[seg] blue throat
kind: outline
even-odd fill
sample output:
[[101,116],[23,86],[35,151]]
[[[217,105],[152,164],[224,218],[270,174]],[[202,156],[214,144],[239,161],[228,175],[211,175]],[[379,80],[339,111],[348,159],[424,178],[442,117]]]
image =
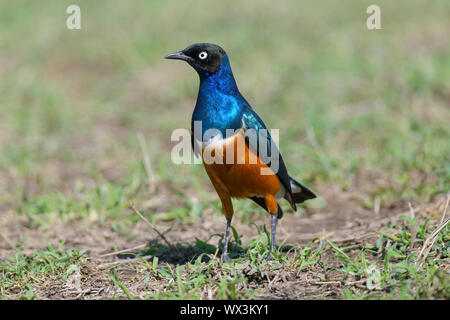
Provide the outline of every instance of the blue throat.
[[[247,103],[238,90],[229,62],[228,56],[224,54],[218,71],[214,73],[206,72],[201,70],[197,70],[200,77],[200,86],[198,94],[197,101],[192,118],[192,130],[194,133],[194,121],[201,121],[202,127],[202,135],[209,129],[216,129],[221,131],[223,137],[226,137],[226,129],[231,129],[236,130],[242,127],[242,120],[243,108]],[[196,139],[201,140],[201,137],[196,137]]]
[[200,91],[215,90],[219,91],[224,94],[234,94],[238,93],[238,89],[232,72],[228,57],[225,53],[222,59],[221,64],[219,69],[216,73],[211,73],[200,70],[198,72],[200,79]]

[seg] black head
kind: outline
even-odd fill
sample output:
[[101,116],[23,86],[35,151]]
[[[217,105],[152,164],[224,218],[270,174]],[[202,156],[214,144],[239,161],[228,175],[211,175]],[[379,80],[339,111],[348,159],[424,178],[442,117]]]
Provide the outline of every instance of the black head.
[[221,64],[222,58],[225,52],[222,48],[214,44],[206,43],[198,43],[192,45],[181,51],[170,54],[164,57],[170,59],[176,59],[183,60],[187,62],[195,69],[199,72],[203,71],[211,73],[216,73],[219,69]]

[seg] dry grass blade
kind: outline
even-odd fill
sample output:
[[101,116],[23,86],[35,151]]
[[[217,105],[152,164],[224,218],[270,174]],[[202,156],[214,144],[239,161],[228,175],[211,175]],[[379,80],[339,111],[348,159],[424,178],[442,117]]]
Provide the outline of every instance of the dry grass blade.
[[[410,243],[409,245],[409,249],[412,249],[416,240],[417,229],[418,227],[418,222],[416,221],[413,227],[413,229],[411,233]],[[408,205],[410,210],[411,218],[414,219],[415,219],[415,212],[410,202],[408,202]]]
[[130,259],[126,259],[122,261],[116,261],[108,263],[105,263],[98,266],[99,269],[108,268],[114,266],[126,264],[131,262],[140,261],[152,258],[154,256],[150,255],[145,255],[147,256],[143,256]]
[[135,208],[133,204],[131,204],[130,207],[143,221],[155,231],[158,235],[170,248],[176,250],[174,251],[178,251],[178,249],[170,243],[164,235],[163,233],[162,233],[150,222]]
[[450,195],[448,195],[446,204],[442,214],[441,221],[441,222],[438,226],[433,232],[426,240],[416,260],[420,264],[419,267],[428,256],[435,242],[440,231],[450,222],[450,218],[445,219],[446,213],[448,206]]
[[375,215],[379,216],[378,215],[380,214],[381,202],[379,197],[375,197],[374,202],[374,211]]
[[428,237],[423,246],[417,258],[417,262],[421,261],[423,262],[427,257],[440,231],[450,222],[450,218],[448,218],[440,225],[439,225],[437,229]]
[[13,244],[6,235],[2,234],[0,234],[0,235],[5,241],[11,249],[15,249],[15,246]]
[[149,190],[150,194],[153,194],[156,190],[156,186],[157,178],[154,172],[150,163],[150,159],[147,145],[143,134],[142,133],[138,133],[137,135],[142,153],[144,166],[147,174],[148,180]]
[[130,252],[134,250],[142,248],[147,246],[147,244],[142,244],[135,247],[121,250],[105,254],[98,256],[101,257],[106,257],[115,255],[126,252]]
[[448,193],[447,198],[446,204],[444,209],[443,212],[441,219],[440,224],[442,224],[446,215],[446,212],[449,205],[450,199],[450,193]]
[[316,282],[311,282],[312,284],[319,285],[340,285],[343,283],[340,281],[314,281]]

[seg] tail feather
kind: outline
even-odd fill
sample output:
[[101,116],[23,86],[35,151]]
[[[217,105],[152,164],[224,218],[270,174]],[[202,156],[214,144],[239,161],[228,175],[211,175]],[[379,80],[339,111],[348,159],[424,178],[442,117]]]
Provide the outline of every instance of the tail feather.
[[294,203],[301,203],[307,200],[311,199],[316,198],[316,195],[310,190],[295,180],[291,177],[289,177],[290,181],[290,184],[292,192],[292,199]]
[[[296,208],[296,203],[301,203],[307,200],[311,199],[316,198],[316,195],[310,190],[289,176],[290,182],[290,186],[293,193],[286,192],[284,198],[289,201],[293,210],[296,211],[297,207]],[[263,197],[253,196],[249,198],[259,205],[267,211],[268,211]],[[277,219],[281,219],[283,215],[283,211],[278,203]]]

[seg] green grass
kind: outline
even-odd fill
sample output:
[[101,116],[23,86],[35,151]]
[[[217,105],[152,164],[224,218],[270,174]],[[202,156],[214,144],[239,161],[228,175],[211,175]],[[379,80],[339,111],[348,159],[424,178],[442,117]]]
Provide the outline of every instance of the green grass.
[[[168,284],[163,292],[149,288],[153,293],[146,295],[143,299],[199,299],[203,297],[199,291],[205,287],[216,293],[216,299],[249,299],[258,297],[258,292],[250,288],[252,283],[263,281],[268,278],[274,280],[277,273],[284,274],[289,272],[306,273],[322,278],[320,282],[332,281],[338,283],[344,299],[448,299],[450,295],[448,275],[442,268],[448,258],[448,226],[437,237],[432,255],[428,256],[422,264],[417,258],[421,245],[434,228],[427,228],[427,222],[418,226],[415,245],[410,246],[410,226],[404,224],[402,230],[397,230],[389,223],[388,232],[381,232],[374,246],[357,244],[345,246],[339,246],[328,238],[324,240],[316,239],[303,246],[285,244],[280,246],[274,256],[275,260],[269,261],[263,258],[268,252],[269,235],[261,231],[258,237],[252,239],[246,248],[241,247],[235,239],[230,252],[241,252],[232,262],[221,265],[214,248],[197,240],[196,244],[188,248],[180,246],[179,249],[188,254],[190,259],[186,264],[173,266],[172,264],[159,262],[158,255],[169,261],[180,261],[179,253],[164,245],[152,246],[142,255],[150,253],[156,254],[152,261],[143,260],[138,262],[142,267],[139,271],[146,275],[146,281],[155,278]],[[115,278],[115,283],[129,299],[139,299],[130,294],[126,287]],[[409,222],[417,223],[417,220],[408,218]]]
[[[330,207],[329,187],[358,194],[353,205],[373,212],[378,204],[387,211],[406,201],[429,204],[450,190],[449,130],[450,116],[450,44],[448,39],[450,4],[447,0],[421,1],[378,1],[382,14],[382,30],[368,31],[365,25],[367,1],[343,4],[339,1],[288,1],[280,5],[270,1],[139,1],[112,5],[104,1],[78,1],[82,14],[82,30],[72,32],[65,27],[66,9],[71,1],[32,1],[0,2],[0,211],[14,220],[0,218],[0,231],[18,223],[23,230],[36,230],[43,234],[59,223],[83,222],[86,228],[98,224],[122,238],[133,239],[131,232],[140,219],[128,210],[131,202],[153,223],[196,226],[208,215],[221,215],[220,206],[201,165],[177,166],[170,161],[170,133],[177,128],[188,128],[197,93],[198,78],[188,66],[163,59],[164,55],[196,42],[213,42],[223,46],[228,53],[240,90],[269,127],[280,129],[280,148],[290,174],[315,190],[321,190],[321,198],[307,203],[306,208],[316,211],[344,210]],[[448,226],[442,230],[427,261],[419,268],[414,262],[417,250],[431,230],[422,219],[394,221],[379,232],[376,244],[355,243],[347,248],[323,239],[279,251],[273,264],[259,261],[268,243],[264,229],[245,246],[236,236],[233,243],[237,260],[223,267],[213,258],[216,248],[204,239],[194,239],[188,243],[178,243],[181,257],[162,244],[149,246],[149,253],[170,254],[171,264],[142,262],[142,272],[149,281],[154,277],[167,282],[167,287],[158,288],[144,298],[205,298],[209,289],[215,298],[258,298],[262,289],[255,285],[281,263],[283,270],[326,277],[334,273],[350,278],[369,279],[366,283],[341,288],[336,297],[370,299],[396,298],[415,299],[448,298]],[[18,252],[12,256],[0,255],[1,298],[34,298],[33,286],[71,270],[73,265],[84,263],[80,248],[35,249],[30,255],[16,238],[5,241],[5,247]],[[107,274],[119,298],[137,298],[118,269]],[[234,203],[242,224],[249,224],[264,213],[249,202],[239,201]],[[151,192],[138,134],[143,134],[147,144],[149,161],[157,179],[157,189]],[[414,250],[409,247],[413,225],[418,227]],[[187,257],[196,258],[183,266],[176,264]],[[356,208],[346,208],[350,215]]]
[[[151,280],[165,283],[164,291],[149,285],[144,296],[133,296],[120,278],[115,267],[110,270],[109,276],[116,288],[114,298],[143,299],[198,299],[206,297],[201,291],[208,287],[216,299],[249,299],[259,297],[258,292],[250,285],[270,278],[275,279],[276,274],[287,274],[291,272],[311,274],[323,281],[333,281],[339,283],[344,299],[421,299],[450,298],[450,291],[447,272],[442,268],[447,262],[449,254],[448,225],[439,233],[429,256],[422,262],[416,258],[424,242],[434,229],[427,226],[430,221],[421,222],[406,216],[396,227],[390,221],[386,224],[388,232],[379,232],[379,237],[374,245],[362,245],[358,243],[346,246],[339,246],[328,238],[324,240],[315,239],[303,246],[282,243],[273,255],[274,261],[267,261],[264,257],[268,252],[270,238],[267,231],[258,230],[258,237],[251,239],[247,247],[242,247],[237,231],[233,230],[234,236],[230,243],[230,255],[234,257],[232,262],[220,264],[220,251],[214,246],[197,239],[195,244],[177,244],[174,248],[160,243],[152,243],[135,257],[152,255],[154,259],[148,260],[141,258],[135,263],[130,262],[143,278],[142,283],[146,286]],[[26,255],[19,251],[16,255],[3,260],[0,266],[0,293],[13,294],[22,299],[34,299],[33,287],[60,276],[63,281],[85,262],[84,254],[75,249],[62,251],[62,241],[59,247],[48,246],[45,250]],[[417,232],[414,243],[410,243],[412,229]]]
[[83,262],[83,253],[73,248],[66,251],[61,249],[64,243],[62,241],[57,249],[54,246],[50,245],[45,249],[28,255],[24,254],[19,250],[14,256],[7,258],[0,263],[0,298],[5,298],[4,292],[13,293],[16,297],[27,300],[34,299],[35,295],[33,289],[36,285],[43,284],[47,280],[52,278],[65,280],[77,270]]

